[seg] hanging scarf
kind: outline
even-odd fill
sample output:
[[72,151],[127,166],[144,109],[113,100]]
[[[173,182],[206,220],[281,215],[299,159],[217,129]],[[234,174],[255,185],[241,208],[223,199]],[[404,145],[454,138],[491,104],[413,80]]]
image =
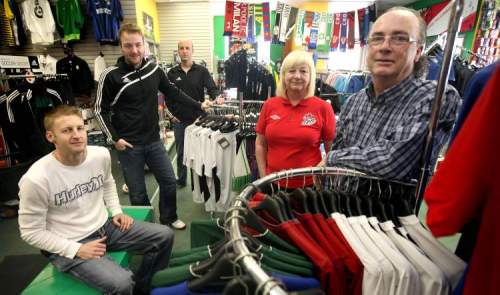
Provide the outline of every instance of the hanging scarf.
[[358,22],[359,34],[360,46],[363,47],[366,45],[368,32],[365,31],[364,22],[364,20],[366,16],[365,12],[365,8],[362,8],[357,10],[358,16]]
[[226,36],[230,36],[232,35],[233,27],[233,18],[234,2],[232,1],[226,1],[225,9],[224,26],[224,31],[223,35]]
[[264,29],[264,40],[267,41],[271,41],[272,36],[271,38],[270,19],[270,13],[269,2],[266,2],[262,3],[262,5],[263,23]]
[[355,12],[353,11],[347,13],[348,21],[348,39],[347,44],[349,49],[353,49],[354,48],[355,40],[355,35],[354,37],[355,31],[355,24],[354,26]]
[[310,36],[310,41],[308,47],[310,49],[316,49],[317,45],[318,37],[319,25],[321,14],[319,13],[313,12],[313,19]]
[[237,38],[240,36],[241,18],[241,4],[243,3],[238,2],[234,2],[233,17],[233,21],[232,28],[233,26],[232,35],[233,37]]
[[275,16],[275,23],[273,28],[272,41],[273,44],[277,44],[279,43],[280,29],[281,16],[283,9],[284,4],[278,1]]
[[248,13],[248,3],[241,3],[241,8],[240,6],[241,11],[240,22],[240,36],[238,36],[242,39],[246,39],[247,35],[247,31]]
[[299,8],[296,23],[295,46],[302,46],[302,42],[303,38],[304,28],[305,10]]
[[255,19],[254,12],[255,6],[254,4],[250,4],[248,5],[248,9],[247,28],[248,28],[247,33],[247,42],[250,43],[255,43],[254,31],[255,23]]
[[341,17],[340,36],[340,50],[341,52],[345,52],[346,51],[347,41],[347,13],[341,13]]
[[333,32],[330,45],[331,51],[336,51],[339,44],[340,34],[340,29],[341,17],[340,13],[335,13],[334,16],[335,19],[333,27]]

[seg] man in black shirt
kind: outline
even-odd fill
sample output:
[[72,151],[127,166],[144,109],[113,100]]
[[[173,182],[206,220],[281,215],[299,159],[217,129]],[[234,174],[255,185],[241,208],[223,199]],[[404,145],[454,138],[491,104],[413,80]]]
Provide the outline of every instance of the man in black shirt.
[[[185,93],[194,99],[203,102],[205,98],[205,89],[212,100],[216,97],[218,93],[217,87],[210,74],[206,68],[195,63],[192,58],[193,52],[193,44],[191,40],[182,40],[178,42],[178,53],[181,59],[181,64],[171,69],[168,73],[168,79]],[[175,137],[177,153],[177,185],[183,188],[186,184],[187,172],[186,166],[183,165],[184,135],[185,128],[196,120],[196,118],[202,115],[202,111],[193,109],[179,103],[172,101],[173,97],[167,97],[167,104],[170,111],[175,117],[172,123]]]

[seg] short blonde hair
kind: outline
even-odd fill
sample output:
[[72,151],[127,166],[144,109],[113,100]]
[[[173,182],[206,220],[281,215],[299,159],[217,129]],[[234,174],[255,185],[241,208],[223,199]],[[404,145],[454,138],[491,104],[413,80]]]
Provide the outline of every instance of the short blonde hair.
[[280,71],[280,77],[277,88],[277,95],[279,96],[286,97],[285,76],[288,71],[295,66],[304,65],[304,64],[308,66],[310,74],[310,79],[308,87],[308,91],[306,97],[314,96],[315,90],[316,76],[316,72],[313,59],[311,54],[303,50],[294,50],[287,55],[283,61]]
[[52,131],[54,123],[55,120],[60,117],[73,115],[78,117],[82,119],[83,120],[82,112],[81,111],[78,107],[64,104],[56,107],[47,113],[44,118],[44,126],[46,131]]
[[144,40],[144,35],[142,29],[137,25],[132,23],[128,23],[122,25],[119,31],[119,37],[120,47],[121,45],[121,40],[122,36],[124,33],[131,34],[137,34],[141,35]]

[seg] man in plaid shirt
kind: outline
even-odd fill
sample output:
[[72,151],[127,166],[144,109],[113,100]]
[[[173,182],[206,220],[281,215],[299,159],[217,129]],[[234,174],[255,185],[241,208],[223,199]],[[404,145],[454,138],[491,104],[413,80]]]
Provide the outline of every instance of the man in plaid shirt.
[[[437,84],[435,81],[428,81],[418,78],[422,67],[422,56],[426,34],[426,24],[416,11],[400,7],[396,7],[381,15],[374,24],[369,36],[367,63],[373,81],[364,89],[350,97],[343,106],[337,126],[337,134],[331,150],[326,156],[326,165],[347,167],[386,179],[408,180],[417,177],[429,121]],[[440,111],[433,150],[434,161],[437,157],[438,151],[448,139],[455,120],[460,98],[458,92],[451,86],[446,89]]]

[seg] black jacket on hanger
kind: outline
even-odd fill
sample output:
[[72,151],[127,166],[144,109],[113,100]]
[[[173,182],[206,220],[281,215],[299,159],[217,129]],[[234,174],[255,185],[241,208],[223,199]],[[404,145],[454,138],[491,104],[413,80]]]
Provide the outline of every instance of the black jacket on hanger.
[[85,95],[90,97],[94,84],[93,77],[87,62],[80,58],[75,55],[69,55],[64,58],[58,61],[56,65],[56,69],[58,74],[68,74],[72,88],[73,95],[77,97]]

